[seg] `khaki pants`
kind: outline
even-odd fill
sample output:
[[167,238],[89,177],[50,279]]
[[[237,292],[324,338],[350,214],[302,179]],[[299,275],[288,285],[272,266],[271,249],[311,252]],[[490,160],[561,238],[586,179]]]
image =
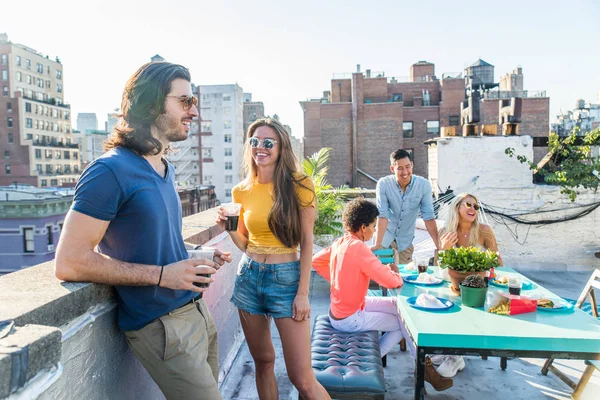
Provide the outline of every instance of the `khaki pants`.
[[222,398],[218,390],[218,358],[217,335],[216,326],[204,302],[201,298],[196,303],[183,306],[156,320],[139,330],[125,332],[126,339],[133,352],[147,370],[168,400],[190,400],[195,399],[218,400]]
[[412,256],[414,251],[414,247],[412,244],[406,249],[400,252],[398,249],[397,243],[395,240],[391,243],[390,247],[394,249],[395,251],[395,255],[396,263],[399,264],[407,264],[411,262],[412,260]]

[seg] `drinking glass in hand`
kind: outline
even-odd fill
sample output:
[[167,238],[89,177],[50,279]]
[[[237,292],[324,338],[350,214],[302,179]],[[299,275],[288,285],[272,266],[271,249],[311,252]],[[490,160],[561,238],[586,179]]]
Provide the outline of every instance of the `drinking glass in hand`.
[[[188,254],[190,259],[205,259],[213,261],[215,249],[211,247],[203,247],[202,249],[194,250],[188,250]],[[194,282],[193,285],[204,288],[209,287],[210,283],[204,283]],[[197,274],[197,276],[203,276],[209,278],[212,276],[209,274]]]
[[241,204],[237,203],[226,203],[221,205],[225,209],[225,213],[227,217],[226,225],[225,229],[228,231],[237,231],[239,220],[239,216],[241,208]]

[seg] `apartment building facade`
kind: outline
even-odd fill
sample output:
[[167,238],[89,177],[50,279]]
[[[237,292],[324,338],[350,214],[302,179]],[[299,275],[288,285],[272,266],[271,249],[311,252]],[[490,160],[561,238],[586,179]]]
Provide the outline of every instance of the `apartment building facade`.
[[41,187],[49,186],[56,187],[74,185],[80,172],[80,154],[79,147],[72,139],[70,106],[64,102],[63,66],[58,58],[52,60],[33,49],[23,45],[10,42],[6,34],[0,34],[0,146],[2,153],[0,160],[0,185],[8,185],[16,182]]
[[[309,155],[324,147],[333,148],[329,163],[328,179],[334,186],[344,185],[374,188],[378,179],[389,174],[389,155],[394,149],[403,148],[414,154],[414,173],[427,177],[427,152],[424,142],[440,135],[441,128],[453,126],[460,132],[461,103],[466,97],[466,85],[465,76],[477,71],[481,74],[494,76],[494,66],[480,59],[462,73],[445,73],[438,80],[433,62],[421,61],[411,65],[409,77],[387,77],[384,72],[360,71],[360,65],[355,73],[334,74],[330,90],[324,92],[322,97],[300,102],[304,115],[304,154]],[[498,124],[498,132],[502,132],[498,119],[500,100],[511,97],[511,91],[520,89],[519,94],[524,100],[520,133],[538,137],[547,137],[549,128],[549,99],[544,92],[529,92],[522,89],[522,69],[520,81],[509,87],[511,77],[505,78],[505,90],[486,91],[481,102],[481,124]],[[540,159],[546,152],[540,150],[535,156]]]
[[243,114],[243,92],[241,87],[235,83],[228,85],[199,85],[200,136],[202,163],[202,184],[214,186],[217,199],[221,202],[228,202],[232,201],[231,190],[243,177],[242,162],[244,137]]

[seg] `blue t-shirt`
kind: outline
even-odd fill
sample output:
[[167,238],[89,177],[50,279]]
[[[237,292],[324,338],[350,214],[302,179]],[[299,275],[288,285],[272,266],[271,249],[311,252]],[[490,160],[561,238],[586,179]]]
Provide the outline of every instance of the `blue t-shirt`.
[[[117,260],[127,262],[162,266],[188,258],[182,235],[182,215],[180,199],[175,189],[173,165],[168,164],[166,177],[161,177],[146,159],[132,151],[124,148],[115,148],[91,163],[83,172],[77,184],[72,209],[97,219],[110,222],[105,234],[98,246],[99,252]],[[118,318],[119,328],[123,331],[140,329],[149,323],[183,305],[194,297],[194,292],[183,290],[175,290],[154,286],[116,286],[119,307]]]

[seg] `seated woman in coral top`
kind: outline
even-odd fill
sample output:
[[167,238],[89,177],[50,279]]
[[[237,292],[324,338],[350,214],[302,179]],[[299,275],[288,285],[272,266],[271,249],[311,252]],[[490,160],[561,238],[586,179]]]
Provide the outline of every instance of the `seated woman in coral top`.
[[[371,239],[375,231],[376,220],[379,213],[376,205],[364,199],[358,199],[350,202],[345,208],[342,219],[347,233],[336,241],[329,247],[314,255],[312,264],[317,273],[330,282],[330,322],[334,329],[345,332],[357,332],[374,330],[387,332],[380,338],[380,351],[382,356],[386,355],[393,347],[399,343],[406,333],[396,305],[396,297],[367,296],[370,279],[387,288],[398,288],[402,286],[403,281],[395,264],[383,265],[364,242]],[[452,386],[452,380],[440,377],[427,357],[425,378],[437,391],[444,390]],[[411,345],[410,350],[414,351]]]

